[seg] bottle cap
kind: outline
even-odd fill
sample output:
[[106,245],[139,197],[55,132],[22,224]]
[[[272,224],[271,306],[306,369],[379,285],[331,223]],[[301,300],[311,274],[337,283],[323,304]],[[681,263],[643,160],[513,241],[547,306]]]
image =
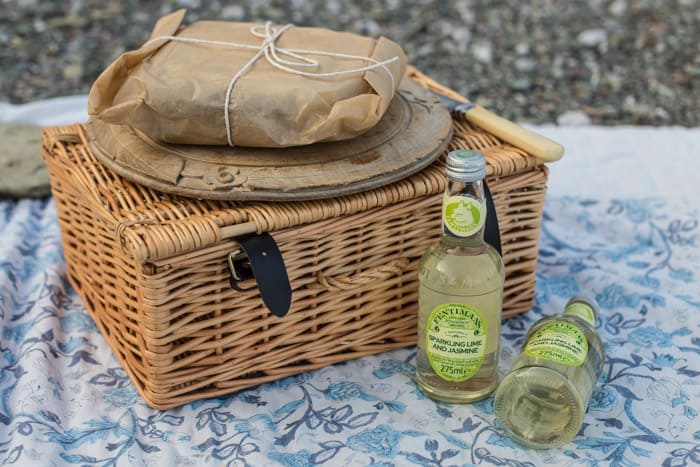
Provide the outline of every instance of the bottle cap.
[[486,166],[484,157],[480,152],[471,150],[456,150],[448,153],[446,165],[446,175],[453,180],[464,182],[473,182],[482,180],[486,174]]
[[568,301],[564,313],[573,314],[582,318],[589,322],[591,324],[595,326],[596,318],[599,313],[599,306],[595,298],[587,294],[577,294]]

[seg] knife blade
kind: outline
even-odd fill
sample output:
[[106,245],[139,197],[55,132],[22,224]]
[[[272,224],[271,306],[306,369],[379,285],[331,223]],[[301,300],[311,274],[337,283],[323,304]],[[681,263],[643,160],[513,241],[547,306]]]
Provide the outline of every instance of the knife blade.
[[561,159],[564,153],[564,146],[546,137],[525,128],[497,115],[478,104],[458,100],[431,89],[434,94],[438,97],[449,112],[462,115],[469,121],[501,139],[525,151],[531,155],[547,162],[551,162]]

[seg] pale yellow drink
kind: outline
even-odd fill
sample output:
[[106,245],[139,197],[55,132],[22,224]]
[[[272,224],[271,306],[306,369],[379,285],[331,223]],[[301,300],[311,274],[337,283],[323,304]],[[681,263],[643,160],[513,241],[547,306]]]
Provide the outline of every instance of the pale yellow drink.
[[498,382],[498,354],[504,277],[504,267],[500,255],[482,239],[486,211],[484,206],[482,181],[484,173],[483,156],[472,151],[456,151],[449,154],[447,167],[448,183],[443,204],[443,234],[440,240],[426,251],[419,265],[419,305],[416,382],[423,392],[430,397],[442,401],[456,403],[472,402],[485,398],[494,391]]
[[494,406],[496,415],[508,434],[519,443],[532,448],[543,449],[559,446],[573,439],[581,427],[588,403],[597,379],[604,365],[604,349],[601,341],[595,330],[595,323],[597,306],[591,298],[574,297],[569,303],[563,313],[543,318],[534,324],[528,333],[524,347],[496,392]]

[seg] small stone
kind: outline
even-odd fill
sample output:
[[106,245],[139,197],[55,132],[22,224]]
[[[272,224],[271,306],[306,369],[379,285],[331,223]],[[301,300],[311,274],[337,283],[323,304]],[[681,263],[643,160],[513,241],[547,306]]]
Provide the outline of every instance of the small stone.
[[41,127],[36,125],[9,123],[0,123],[0,163],[0,197],[35,197],[44,196],[50,193],[50,187],[47,169],[41,157]]
[[671,117],[669,113],[664,109],[660,107],[657,107],[654,112],[655,116],[659,119],[665,122],[669,121]]
[[135,22],[139,23],[150,24],[152,20],[151,16],[146,12],[142,11],[136,11],[138,12],[134,12],[133,17]]
[[177,0],[177,2],[178,6],[184,7],[190,9],[196,9],[200,8],[201,4],[201,0]]
[[530,51],[530,46],[528,43],[524,42],[520,42],[515,46],[515,50],[518,55],[527,55]]
[[655,108],[652,107],[644,102],[638,102],[634,96],[628,94],[625,98],[621,108],[624,111],[629,113],[634,119],[636,123],[640,121],[645,121],[653,117],[655,113]]
[[668,86],[659,82],[653,84],[652,88],[656,93],[658,95],[664,98],[669,99],[675,99],[675,92]]
[[33,27],[35,32],[40,33],[44,32],[47,28],[47,24],[46,23],[43,19],[39,18],[38,18],[33,21]]
[[688,64],[683,67],[683,71],[689,75],[697,77],[700,77],[700,66],[697,66],[692,64]]
[[607,32],[603,29],[590,29],[584,31],[579,34],[577,38],[577,42],[581,45],[587,47],[596,47],[606,43],[607,41]]
[[50,28],[74,28],[81,27],[86,24],[86,19],[75,14],[69,14],[69,15],[52,18],[48,20],[47,25]]
[[624,82],[622,78],[616,73],[612,72],[604,76],[603,80],[613,91],[617,92],[621,89]]
[[579,110],[573,111],[568,111],[560,115],[557,119],[557,124],[560,126],[587,126],[591,124],[591,120],[589,116],[585,113]]
[[308,6],[308,4],[307,0],[290,0],[290,6],[294,11],[298,12],[303,13],[304,9]]
[[457,52],[461,55],[467,53],[469,43],[471,39],[471,33],[468,28],[460,27],[456,27],[449,33],[456,45]]
[[326,7],[331,14],[335,15],[339,15],[342,11],[342,6],[339,0],[328,0],[327,4],[326,2]]
[[659,5],[658,0],[638,0],[634,2],[633,8],[636,12],[640,12],[647,13],[654,12],[659,9]]
[[469,42],[471,38],[471,33],[469,29],[464,27],[458,27],[453,29],[449,34],[457,41],[465,44]]
[[632,112],[636,106],[637,104],[636,98],[632,95],[628,95],[623,99],[622,109],[626,111]]
[[615,0],[610,6],[608,10],[612,16],[624,16],[627,11],[627,5],[626,1],[622,0]]
[[83,69],[82,65],[78,63],[68,65],[63,68],[63,75],[66,79],[71,80],[75,80],[81,77],[83,73]]
[[475,21],[475,16],[473,11],[470,7],[467,2],[454,2],[456,3],[455,7],[458,12],[461,19],[464,24],[473,24]]
[[515,69],[522,72],[529,72],[534,70],[537,66],[537,62],[531,58],[521,57],[516,60],[514,64]]
[[509,84],[512,89],[518,91],[526,91],[532,88],[532,80],[527,77],[519,77],[509,81]]
[[440,31],[444,34],[449,36],[452,32],[454,28],[451,22],[444,20],[440,20],[435,23],[435,28]]
[[564,61],[563,57],[558,55],[553,60],[551,63],[550,70],[551,76],[556,80],[562,79],[565,75],[564,66]]
[[18,8],[23,9],[34,9],[38,6],[39,2],[39,0],[18,0],[16,4]]
[[516,93],[515,95],[514,93],[513,99],[515,103],[521,106],[526,105],[528,99],[524,94],[520,93]]
[[492,62],[493,58],[493,49],[491,43],[486,41],[480,40],[481,41],[474,42],[471,47],[471,51],[474,56],[479,62],[488,64]]
[[376,21],[372,20],[367,20],[369,21],[366,21],[363,28],[366,34],[370,36],[378,36],[380,32],[380,28]]
[[[269,0],[252,0],[249,2],[249,6],[254,9],[260,10],[264,10],[271,7],[271,1]],[[301,2],[304,3],[306,2]]]
[[270,21],[276,24],[285,24],[285,12],[283,9],[275,7],[270,7],[265,9],[265,20]]
[[221,12],[222,18],[228,20],[240,20],[244,18],[245,14],[245,10],[242,6],[238,5],[231,5],[223,8]]

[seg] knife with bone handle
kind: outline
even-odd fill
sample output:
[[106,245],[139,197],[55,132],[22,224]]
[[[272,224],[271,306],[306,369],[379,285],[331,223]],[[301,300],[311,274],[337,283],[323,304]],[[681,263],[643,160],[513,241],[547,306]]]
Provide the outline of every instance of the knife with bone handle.
[[564,153],[564,147],[552,140],[525,128],[497,115],[476,103],[460,101],[433,90],[431,91],[438,96],[445,107],[451,112],[463,115],[465,119],[497,137],[528,153],[533,156],[547,162],[552,162],[560,159]]

